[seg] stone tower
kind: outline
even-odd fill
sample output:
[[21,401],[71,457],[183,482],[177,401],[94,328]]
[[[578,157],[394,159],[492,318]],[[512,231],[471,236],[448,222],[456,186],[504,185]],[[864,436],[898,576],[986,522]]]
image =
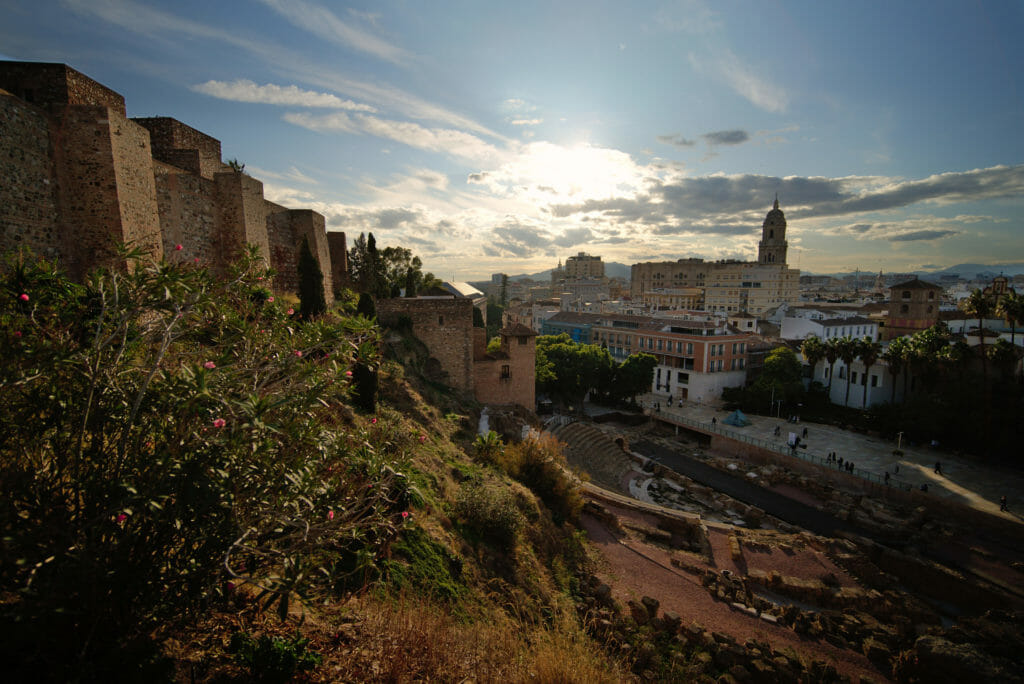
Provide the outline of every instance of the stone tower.
[[779,208],[779,202],[776,196],[772,210],[769,211],[763,224],[762,236],[758,250],[758,264],[774,264],[785,265],[787,256],[787,242],[785,238],[786,222],[784,214]]

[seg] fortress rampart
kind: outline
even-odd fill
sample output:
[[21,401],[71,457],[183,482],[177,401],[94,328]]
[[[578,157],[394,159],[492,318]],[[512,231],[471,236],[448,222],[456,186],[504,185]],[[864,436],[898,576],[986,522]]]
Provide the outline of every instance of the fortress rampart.
[[158,259],[166,254],[209,266],[221,273],[248,243],[255,244],[277,274],[272,286],[277,293],[295,293],[298,287],[297,262],[302,241],[306,239],[322,270],[326,297],[331,303],[335,284],[348,281],[344,233],[326,233],[324,216],[312,211],[288,209],[264,199],[262,182],[222,163],[220,141],[169,117],[127,119],[124,97],[64,64],[0,61],[0,254],[26,246],[42,257],[59,261],[68,272],[79,279],[94,266],[120,267],[111,248],[120,241],[146,250]]

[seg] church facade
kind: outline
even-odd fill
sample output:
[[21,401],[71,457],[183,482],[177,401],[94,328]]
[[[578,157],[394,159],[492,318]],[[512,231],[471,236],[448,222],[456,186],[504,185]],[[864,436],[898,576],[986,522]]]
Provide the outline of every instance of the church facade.
[[674,290],[697,288],[702,294],[698,308],[714,312],[759,314],[785,303],[792,304],[799,300],[799,270],[788,268],[787,261],[786,219],[777,199],[763,222],[757,261],[748,262],[733,260],[710,262],[693,258],[662,262],[650,262],[634,264],[631,270],[631,295],[633,300],[654,307]]

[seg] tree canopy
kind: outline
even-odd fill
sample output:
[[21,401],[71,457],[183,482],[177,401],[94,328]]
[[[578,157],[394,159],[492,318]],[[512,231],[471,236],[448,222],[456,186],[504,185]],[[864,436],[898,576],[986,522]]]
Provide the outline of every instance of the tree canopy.
[[408,297],[440,284],[440,280],[431,273],[422,271],[422,260],[405,247],[387,247],[382,250],[377,250],[376,241],[372,233],[362,234],[354,240],[349,252],[349,263],[352,280],[358,290],[379,298],[400,296],[404,289]]

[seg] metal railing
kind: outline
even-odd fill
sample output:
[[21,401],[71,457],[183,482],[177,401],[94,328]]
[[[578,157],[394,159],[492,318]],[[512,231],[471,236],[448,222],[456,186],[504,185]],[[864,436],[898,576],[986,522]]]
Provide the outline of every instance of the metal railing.
[[824,456],[809,452],[804,447],[794,447],[783,441],[768,440],[744,434],[725,426],[720,422],[705,422],[689,418],[674,411],[662,409],[658,410],[645,409],[646,413],[654,418],[696,429],[706,433],[717,434],[739,442],[752,445],[785,456],[793,457],[803,461],[857,476],[870,482],[903,490],[910,491],[914,488],[911,484],[891,476],[887,482],[885,476],[854,466],[851,471],[841,468]]

